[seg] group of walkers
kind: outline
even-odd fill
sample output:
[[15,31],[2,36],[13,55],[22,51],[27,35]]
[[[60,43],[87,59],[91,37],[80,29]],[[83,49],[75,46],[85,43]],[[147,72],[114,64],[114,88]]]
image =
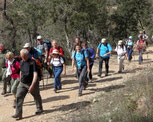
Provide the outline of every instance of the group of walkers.
[[[20,56],[14,56],[13,52],[8,52],[4,56],[4,45],[0,44],[0,64],[3,70],[3,75],[2,79],[3,83],[2,95],[4,95],[11,92],[14,96],[14,102],[13,107],[16,108],[16,113],[12,116],[13,118],[22,119],[22,109],[24,98],[29,91],[34,98],[36,104],[37,110],[35,114],[37,115],[43,113],[42,100],[40,95],[39,86],[39,81],[42,80],[43,73],[42,72],[42,68],[46,69],[50,75],[50,77],[54,77],[54,92],[57,93],[57,91],[62,89],[61,74],[63,71],[66,76],[66,68],[63,48],[59,46],[56,40],[54,40],[51,42],[47,40],[43,40],[43,39],[40,35],[37,37],[38,45],[35,47],[31,47],[30,43],[26,43],[23,48],[20,52]],[[92,68],[94,64],[95,58],[99,59],[99,67],[98,76],[101,77],[102,75],[102,70],[103,62],[105,62],[105,76],[108,76],[109,72],[109,61],[110,57],[113,52],[117,52],[117,58],[119,66],[118,73],[121,73],[124,69],[123,63],[126,57],[130,63],[132,59],[132,54],[134,46],[134,41],[131,35],[126,42],[119,40],[117,45],[115,49],[113,50],[107,39],[103,38],[98,46],[96,51],[92,48],[88,46],[86,42],[82,42],[79,37],[75,37],[74,46],[72,50],[72,66],[71,71],[74,72],[74,67],[76,67],[76,72],[75,74],[79,81],[79,85],[78,96],[82,96],[82,91],[86,89],[89,81],[92,82]],[[138,37],[139,39],[137,42],[137,48],[139,52],[139,64],[141,64],[143,60],[142,56],[146,48],[146,39],[148,38],[144,33],[140,33]],[[8,91],[6,90],[8,85]]]

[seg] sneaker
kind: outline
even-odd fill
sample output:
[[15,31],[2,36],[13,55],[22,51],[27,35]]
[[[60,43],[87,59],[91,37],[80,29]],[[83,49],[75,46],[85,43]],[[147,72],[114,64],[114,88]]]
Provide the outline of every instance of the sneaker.
[[96,76],[101,77],[101,75],[99,74]]
[[105,73],[105,76],[108,76],[108,73]]

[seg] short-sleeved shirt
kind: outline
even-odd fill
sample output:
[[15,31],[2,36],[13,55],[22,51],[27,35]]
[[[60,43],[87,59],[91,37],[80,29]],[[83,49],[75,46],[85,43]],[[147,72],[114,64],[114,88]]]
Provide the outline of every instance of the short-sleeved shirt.
[[[88,57],[87,51],[83,50],[85,51],[76,52],[76,51],[73,52],[72,59],[76,60],[77,66],[78,70],[79,69],[87,65],[87,63],[85,59],[85,58],[89,58]],[[84,53],[84,54],[83,55],[83,53]]]
[[50,63],[54,65],[52,66],[58,67],[63,66],[64,62],[63,58],[59,56],[60,57],[54,58],[52,58]]
[[42,44],[38,44],[37,47],[39,49],[42,51],[42,55],[45,55],[45,50],[48,50],[48,47],[46,43],[40,43]]
[[121,47],[122,46],[117,46],[115,50],[117,53],[119,57],[120,57],[126,54],[126,47],[125,46]]
[[110,45],[110,44],[107,43],[106,45],[102,44],[99,44],[97,48],[101,51],[100,52],[99,55],[104,58],[109,58],[110,56],[110,54],[106,56],[103,55],[105,54],[112,51],[112,49]]
[[21,82],[25,83],[26,84],[31,84],[33,80],[33,73],[36,72],[37,72],[37,68],[36,63],[34,60],[28,59],[27,61],[23,61],[23,59],[20,63],[21,69],[20,70],[22,74],[21,75]]

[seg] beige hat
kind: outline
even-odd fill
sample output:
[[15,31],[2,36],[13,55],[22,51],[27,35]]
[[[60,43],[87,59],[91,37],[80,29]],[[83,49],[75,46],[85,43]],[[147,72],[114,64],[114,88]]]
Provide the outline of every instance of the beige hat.
[[143,34],[143,31],[139,31],[140,34]]
[[30,43],[26,43],[23,48],[26,48],[31,47]]
[[57,54],[59,54],[58,50],[54,49],[52,53],[52,55]]
[[123,44],[123,41],[121,40],[119,40],[118,43],[119,46]]
[[37,35],[37,40],[43,39],[42,38],[42,36],[40,34],[38,37]]
[[101,43],[105,43],[106,41],[106,39],[104,37],[101,41]]

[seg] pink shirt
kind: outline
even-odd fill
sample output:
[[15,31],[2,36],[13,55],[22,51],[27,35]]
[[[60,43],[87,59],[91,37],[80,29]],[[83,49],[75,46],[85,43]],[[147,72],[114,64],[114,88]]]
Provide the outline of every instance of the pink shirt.
[[[15,65],[15,68],[14,68],[12,63],[11,67],[12,73],[11,78],[14,79],[20,78],[20,76],[18,72],[20,69],[20,64],[17,60],[14,65]],[[8,63],[6,61],[6,67],[8,67]]]

